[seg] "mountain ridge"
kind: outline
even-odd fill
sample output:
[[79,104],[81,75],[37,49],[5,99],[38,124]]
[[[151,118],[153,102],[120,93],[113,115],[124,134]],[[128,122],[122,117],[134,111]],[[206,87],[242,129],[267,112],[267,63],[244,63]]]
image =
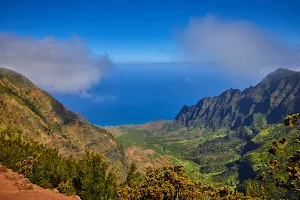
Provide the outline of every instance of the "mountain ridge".
[[78,156],[83,155],[86,149],[92,150],[102,154],[109,163],[111,168],[116,168],[122,180],[124,178],[126,169],[127,171],[125,156],[125,152],[121,144],[115,139],[113,135],[102,128],[91,124],[82,116],[78,113],[74,113],[67,108],[60,102],[54,98],[48,93],[40,89],[28,79],[21,74],[5,68],[0,68],[0,129],[11,129],[18,130],[23,136],[31,138],[41,143],[58,148],[61,154],[67,156],[71,155]]
[[184,105],[175,118],[175,122],[181,126],[189,127],[190,126],[205,126],[216,129],[224,126],[234,128],[245,125],[251,124],[253,120],[253,114],[259,112],[265,115],[269,123],[275,123],[282,119],[286,114],[290,114],[295,110],[300,110],[300,72],[294,71],[287,69],[279,68],[265,77],[260,83],[253,87],[250,86],[242,91],[230,88],[219,95],[214,97],[207,97],[200,100],[195,105],[189,106]]

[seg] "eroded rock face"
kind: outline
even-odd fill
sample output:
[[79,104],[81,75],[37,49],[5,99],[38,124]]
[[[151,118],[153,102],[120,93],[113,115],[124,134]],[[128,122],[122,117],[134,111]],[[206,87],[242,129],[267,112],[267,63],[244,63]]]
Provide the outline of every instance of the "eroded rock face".
[[250,87],[242,91],[235,89],[230,89],[215,97],[201,99],[196,105],[190,106],[184,106],[176,117],[174,122],[182,126],[206,126],[215,129],[226,126],[233,128],[243,125],[250,125],[253,121],[253,113],[261,113],[266,116],[268,123],[275,123],[280,121],[288,114],[300,111],[300,72],[297,72],[281,68],[266,76],[261,82],[254,87]]
[[102,154],[105,157],[111,168],[115,167],[118,171],[118,175],[121,181],[125,179],[127,167],[125,164],[125,152],[119,142],[108,132],[102,128],[91,124],[80,114],[72,112],[61,103],[46,92],[40,89],[24,76],[11,70],[0,68],[0,125],[3,129],[9,127],[20,131],[21,134],[41,143],[58,148],[61,154],[68,156],[72,154],[75,156],[81,156],[87,148]]

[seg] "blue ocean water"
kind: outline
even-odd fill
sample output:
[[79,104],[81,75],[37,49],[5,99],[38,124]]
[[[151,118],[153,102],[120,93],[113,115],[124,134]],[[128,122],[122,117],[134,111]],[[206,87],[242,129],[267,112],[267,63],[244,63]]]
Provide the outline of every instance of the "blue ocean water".
[[53,95],[65,105],[72,110],[80,113],[92,123],[102,126],[126,124],[140,124],[160,119],[173,119],[184,105],[192,105],[202,98],[205,97],[218,95],[225,90],[231,87],[241,89],[248,87],[249,83],[232,80],[216,69],[212,69],[208,67],[199,67],[194,65],[182,64],[119,64],[115,70],[96,87],[89,92],[96,98],[88,99],[73,95]]

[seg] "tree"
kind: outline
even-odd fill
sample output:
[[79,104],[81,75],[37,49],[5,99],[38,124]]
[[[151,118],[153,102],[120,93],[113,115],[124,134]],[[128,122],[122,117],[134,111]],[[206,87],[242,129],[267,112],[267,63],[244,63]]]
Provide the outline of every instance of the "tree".
[[[300,136],[296,134],[296,137],[285,138],[285,137],[281,138],[277,141],[273,141],[272,145],[268,151],[270,155],[275,158],[268,160],[269,169],[268,172],[263,172],[258,179],[266,183],[269,176],[269,180],[275,184],[275,186],[285,189],[289,199],[294,198],[298,199],[300,196],[300,150],[295,150],[295,146],[300,142]],[[284,123],[286,126],[294,128],[299,128],[300,113],[295,113],[297,114],[289,115],[285,118]],[[292,156],[286,159],[284,159],[286,155],[288,155],[287,151],[292,148]],[[282,158],[279,161],[278,158]]]
[[193,180],[189,178],[185,175],[183,166],[166,166],[162,168],[155,170],[151,168],[148,168],[145,175],[143,180],[136,185],[122,187],[118,192],[119,199],[137,200],[140,199],[164,199],[168,200],[187,199],[234,199],[251,199],[250,197],[246,197],[242,194],[235,191],[228,187],[218,188],[218,189],[211,185],[203,185],[198,182]]
[[127,177],[125,183],[126,185],[130,186],[134,184],[134,181],[137,181],[138,178],[141,174],[137,172],[137,167],[135,163],[133,161],[130,165],[128,175],[127,173]]
[[19,169],[19,173],[21,173],[25,175],[25,177],[27,177],[31,175],[33,170],[33,163],[34,165],[37,161],[37,159],[32,156],[27,157],[25,160],[24,160],[17,163],[16,164],[16,165]]
[[[294,145],[293,148],[293,154],[288,160],[286,163],[281,163],[277,160],[270,160],[269,163],[269,169],[270,167],[269,173],[274,179],[276,186],[282,187],[296,192],[300,192],[300,150],[296,150],[296,153],[294,150]],[[284,149],[278,145],[280,144],[285,146],[287,142],[287,138],[281,138],[278,142],[274,142],[272,146],[269,151],[269,153],[275,155],[278,153],[283,153]],[[297,127],[299,125],[298,121],[300,118],[300,113],[295,113],[297,114],[289,115],[285,118],[284,123],[287,126],[293,127]],[[279,169],[283,167],[288,174],[288,178],[286,180],[282,180],[278,178],[274,177],[276,176],[276,169]],[[293,145],[300,143],[300,135],[297,135],[297,137],[293,139],[292,144],[293,142]]]
[[81,199],[85,200],[108,199],[115,199],[117,187],[116,177],[112,170],[108,172],[108,165],[102,156],[99,154],[87,151],[81,158],[75,158],[71,156],[67,158],[60,155],[58,149],[54,148],[50,148],[46,146],[29,139],[21,138],[19,133],[15,133],[15,130],[7,129],[5,130],[0,130],[0,163],[9,168],[24,174],[31,182],[46,188],[55,188],[68,195],[74,194],[79,195]]
[[258,129],[258,131],[263,129],[267,127],[267,121],[265,115],[264,115],[261,113],[254,113],[253,118],[253,126],[257,131]]
[[85,199],[91,199],[89,200],[97,199],[102,196],[105,196],[106,180],[106,174],[108,166],[103,157],[99,154],[94,153],[89,151],[86,151],[85,156],[79,159],[78,166],[77,164],[78,171],[78,175],[79,181],[78,179],[79,187],[79,196]]
[[76,190],[73,184],[73,180],[72,179],[68,179],[65,183],[64,181],[59,184],[58,187],[58,191],[67,195],[74,195],[76,194]]
[[257,181],[255,180],[249,179],[244,182],[245,190],[245,192],[247,196],[256,197],[263,197],[265,196],[264,189],[263,189],[261,184]]

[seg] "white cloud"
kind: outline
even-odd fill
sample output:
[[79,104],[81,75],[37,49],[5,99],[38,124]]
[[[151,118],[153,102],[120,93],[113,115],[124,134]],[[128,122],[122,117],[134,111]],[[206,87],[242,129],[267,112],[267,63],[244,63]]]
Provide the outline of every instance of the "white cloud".
[[299,67],[300,61],[299,51],[295,48],[287,45],[272,34],[247,21],[237,20],[222,20],[214,16],[208,15],[206,17],[191,19],[190,22],[183,32],[181,44],[183,45],[186,55],[194,60],[203,62],[208,60],[219,63],[218,65],[231,72],[237,74],[254,75],[259,74],[263,74],[267,71],[271,71],[280,67],[294,69]]
[[93,53],[89,48],[86,42],[77,37],[73,37],[69,40],[57,40],[51,37],[47,37],[39,40],[28,37],[22,37],[10,34],[0,34],[0,66],[14,70],[23,74],[39,86],[44,89],[50,92],[66,94],[79,94],[85,97],[90,97],[88,90],[99,83],[100,79],[110,70],[113,69],[113,65],[107,55],[101,55]]

